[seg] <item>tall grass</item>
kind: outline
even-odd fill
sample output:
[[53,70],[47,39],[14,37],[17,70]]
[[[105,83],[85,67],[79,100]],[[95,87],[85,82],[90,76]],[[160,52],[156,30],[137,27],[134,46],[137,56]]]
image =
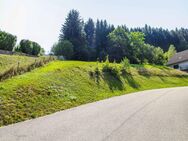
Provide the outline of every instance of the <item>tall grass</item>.
[[0,72],[0,81],[2,81],[6,79],[10,78],[14,76],[22,74],[26,72],[28,72],[34,69],[42,66],[56,59],[55,57],[50,56],[48,57],[42,57],[35,59],[35,61],[27,65],[21,65],[20,62],[16,63],[18,64],[11,67],[7,70],[3,72]]

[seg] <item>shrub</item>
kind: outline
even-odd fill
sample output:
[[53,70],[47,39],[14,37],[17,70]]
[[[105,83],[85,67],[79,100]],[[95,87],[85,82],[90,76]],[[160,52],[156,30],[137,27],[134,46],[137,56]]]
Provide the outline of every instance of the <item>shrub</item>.
[[111,64],[110,65],[109,60],[107,55],[106,60],[104,63],[103,67],[102,68],[102,72],[107,73],[108,73],[113,76],[119,79],[120,79],[120,72],[118,67],[116,63]]
[[89,74],[91,78],[95,79],[95,80],[99,85],[100,77],[101,73],[98,65],[98,61],[97,60],[97,65],[94,70],[95,71],[89,71]]
[[125,72],[129,72],[130,70],[130,62],[128,58],[127,60],[126,56],[121,62],[122,71]]
[[110,64],[109,62],[109,58],[110,57],[106,56],[106,59],[103,65],[103,68],[104,70],[109,68]]

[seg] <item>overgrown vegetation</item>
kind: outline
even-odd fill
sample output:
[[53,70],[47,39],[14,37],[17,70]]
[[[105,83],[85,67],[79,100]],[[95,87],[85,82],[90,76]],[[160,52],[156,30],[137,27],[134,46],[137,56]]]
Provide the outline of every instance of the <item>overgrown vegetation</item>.
[[104,63],[94,62],[61,61],[52,62],[40,68],[38,68],[30,72],[6,80],[0,83],[0,126],[9,124],[33,118],[56,112],[62,110],[83,104],[93,102],[99,100],[132,92],[144,90],[148,89],[172,87],[183,86],[188,86],[188,78],[187,74],[167,67],[146,65],[130,65],[129,69],[129,73],[123,73],[120,71],[124,68],[122,64],[127,64],[126,58],[121,64],[105,62]]
[[22,74],[26,72],[28,72],[36,68],[40,67],[49,62],[55,60],[55,58],[51,56],[47,57],[42,57],[34,58],[32,57],[18,56],[0,55],[0,81],[4,80],[13,76]]
[[126,58],[125,58],[121,61],[122,71],[123,72],[130,72],[130,66],[131,68],[130,61]]

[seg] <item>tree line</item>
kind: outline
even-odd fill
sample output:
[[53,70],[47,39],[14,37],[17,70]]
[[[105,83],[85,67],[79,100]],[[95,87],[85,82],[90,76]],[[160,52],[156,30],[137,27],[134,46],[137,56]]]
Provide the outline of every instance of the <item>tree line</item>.
[[19,44],[16,47],[17,37],[9,33],[2,31],[0,31],[0,49],[3,50],[18,52],[25,53],[25,54],[37,56],[45,54],[44,53],[44,49],[37,43],[29,40],[24,40],[26,39],[21,40]]
[[172,30],[165,29],[159,28],[152,28],[151,26],[145,25],[145,27],[141,28],[134,28],[128,29],[125,25],[125,29],[127,29],[127,31],[131,32],[135,31],[144,33],[145,35],[145,42],[152,45],[156,46],[160,46],[164,51],[167,51],[169,46],[172,44],[177,48],[175,49],[179,52],[188,49],[188,29],[183,28]]
[[54,44],[51,51],[55,55],[63,55],[67,59],[72,60],[95,61],[97,60],[104,61],[107,55],[109,59],[112,63],[114,61],[119,62],[125,58],[129,59],[131,63],[138,64],[142,63],[161,64],[165,64],[169,59],[176,51],[180,51],[188,49],[188,30],[183,28],[169,31],[161,28],[152,28],[147,25],[143,28],[129,28],[125,26],[117,26],[116,29],[114,25],[110,24],[105,20],[97,20],[95,23],[94,20],[90,18],[85,22],[83,20],[80,16],[79,11],[75,10],[71,10],[68,14],[64,24],[62,26],[60,33],[58,42]]

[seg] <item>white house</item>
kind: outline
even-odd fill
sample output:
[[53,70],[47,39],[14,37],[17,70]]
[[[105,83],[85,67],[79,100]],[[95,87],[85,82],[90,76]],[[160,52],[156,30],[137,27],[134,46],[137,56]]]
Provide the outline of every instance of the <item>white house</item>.
[[169,61],[167,64],[167,66],[171,66],[170,67],[184,71],[188,71],[188,50],[186,50],[175,54]]

